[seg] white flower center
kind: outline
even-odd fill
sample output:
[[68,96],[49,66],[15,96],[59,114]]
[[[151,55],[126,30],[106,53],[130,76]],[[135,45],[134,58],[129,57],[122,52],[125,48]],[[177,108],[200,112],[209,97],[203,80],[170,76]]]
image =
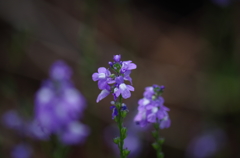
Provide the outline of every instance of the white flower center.
[[106,77],[105,73],[99,73],[98,76],[101,80],[102,79],[106,78]]
[[152,109],[152,113],[155,113],[159,110],[157,109],[159,108],[155,107],[153,108]]
[[150,101],[148,99],[144,98],[143,100],[143,104],[144,106],[150,103]]
[[39,91],[38,96],[41,103],[45,103],[49,102],[52,96],[53,96],[52,91],[48,88],[43,88]]
[[123,84],[119,84],[121,85],[119,86],[121,90],[123,90],[127,89],[127,88],[126,84],[122,83]]

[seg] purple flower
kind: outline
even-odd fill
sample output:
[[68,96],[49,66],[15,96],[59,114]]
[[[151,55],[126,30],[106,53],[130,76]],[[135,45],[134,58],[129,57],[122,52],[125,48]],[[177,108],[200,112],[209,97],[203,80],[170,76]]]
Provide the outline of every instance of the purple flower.
[[139,104],[138,108],[139,112],[141,110],[145,110],[147,104],[148,106],[151,102],[151,100],[146,98],[143,98],[139,100],[138,103]]
[[[112,111],[112,119],[113,119],[118,115],[118,111],[116,106],[115,105],[114,106],[115,102],[113,102],[113,106],[110,107],[110,108]],[[122,103],[121,107],[121,111],[128,111],[126,104]]]
[[110,93],[110,91],[106,89],[105,89],[103,90],[102,90],[100,94],[98,96],[96,101],[97,103],[101,100],[108,96]]
[[123,73],[127,71],[132,70],[137,68],[136,64],[132,63],[132,61],[123,61],[122,63],[121,72],[123,72]]
[[112,111],[112,119],[114,119],[118,114],[118,112],[116,106],[111,106],[110,108]]
[[152,96],[155,94],[154,89],[153,87],[146,87],[145,90],[144,94],[143,92],[144,97],[148,99],[152,99]]
[[20,144],[19,144],[14,147],[11,152],[11,157],[14,158],[30,158],[32,154],[32,150],[30,146],[26,144],[22,144],[24,143]]
[[226,144],[227,139],[226,136],[225,132],[221,129],[215,129],[211,130],[207,130],[197,136],[190,142],[186,152],[187,156],[185,157],[189,158],[193,158],[191,157],[198,158],[204,158],[215,157],[213,156],[217,154],[217,152],[221,151],[221,150]]
[[34,121],[29,122],[27,127],[27,131],[30,138],[31,137],[35,139],[44,140],[48,140],[49,138],[50,133],[49,132],[46,128],[44,128],[41,126],[39,124],[36,120],[32,120]]
[[104,89],[105,89],[108,83],[107,80],[108,82],[108,78],[111,74],[109,70],[103,67],[101,67],[98,69],[98,73],[94,73],[92,76],[93,81],[98,81],[98,85],[99,89],[103,90]]
[[134,120],[135,123],[136,121],[136,124],[142,126],[140,127],[144,127],[148,124],[147,117],[147,111],[143,110],[141,111],[139,111],[135,117]]
[[90,131],[90,129],[85,125],[81,123],[77,122],[72,122],[67,125],[66,129],[62,130],[59,134],[59,135],[61,142],[67,145],[71,145],[79,143],[83,143],[88,135],[89,135]]
[[[99,68],[97,73],[93,73],[92,77],[93,81],[98,81],[98,87],[101,91],[96,100],[97,103],[106,97],[111,93],[115,102],[119,97],[126,99],[130,97],[131,97],[131,91],[134,91],[134,87],[132,85],[132,79],[130,76],[131,72],[131,70],[136,69],[137,65],[131,62],[133,61],[121,61],[121,55],[114,55],[113,58],[114,61],[108,63],[113,73],[112,73],[107,69],[103,67]],[[112,106],[111,109],[113,110],[112,117],[113,118],[118,115],[116,106]],[[131,85],[128,85],[123,82],[128,80],[131,84]]]
[[121,55],[114,55],[114,57],[113,58],[115,62],[120,62],[121,58]]
[[[98,81],[98,86],[100,90],[102,90],[100,94],[98,96],[96,102],[98,102],[107,96],[111,93],[113,94],[114,98],[114,100],[121,95],[125,99],[129,98],[131,95],[130,91],[134,91],[134,87],[125,84],[124,81],[125,80],[129,81],[132,85],[132,78],[130,77],[131,71],[131,70],[136,69],[137,65],[131,62],[133,61],[120,61],[121,59],[121,55],[114,55],[113,60],[114,58],[114,62],[109,62],[109,64],[111,68],[114,72],[113,74],[107,69],[103,67],[99,68],[97,73],[93,73],[92,77],[93,81]],[[112,84],[115,83],[114,85],[109,85]]]
[[23,125],[24,124],[22,119],[17,112],[18,111],[13,110],[9,110],[11,111],[8,111],[2,116],[3,124],[9,128],[17,130],[21,129]]
[[[35,119],[36,123],[28,127],[32,130],[31,134],[36,137],[40,139],[46,139],[47,137],[46,135],[62,133],[63,137],[61,139],[65,140],[65,139],[69,138],[71,133],[77,137],[76,130],[74,131],[71,124],[76,122],[81,116],[86,106],[86,102],[85,99],[79,91],[75,88],[70,79],[71,69],[63,62],[56,61],[51,68],[50,75],[50,79],[44,81],[41,88],[37,92],[35,98]],[[61,73],[61,77],[54,75],[54,71]],[[66,131],[63,131],[65,127],[68,127]],[[77,127],[81,127],[80,126],[76,126],[76,129],[78,129]],[[100,74],[102,71],[102,69],[100,69]],[[101,79],[101,73],[99,78]],[[80,139],[75,139],[78,140],[80,141]]]
[[168,113],[160,122],[160,126],[158,126],[162,129],[167,128],[169,128],[171,124],[171,120],[169,118]]
[[72,72],[69,66],[66,65],[63,61],[59,60],[60,61],[57,61],[52,65],[49,73],[51,78],[51,79],[56,80],[66,80],[70,79],[70,78],[72,74]]
[[153,86],[145,88],[144,97],[145,98],[140,99],[138,103],[139,104],[138,109],[138,113],[134,119],[134,121],[142,127],[143,127],[150,123],[159,123],[159,126],[161,129],[170,127],[171,122],[169,117],[168,112],[170,109],[163,105],[164,101],[164,99],[160,96],[163,91],[164,87],[164,86],[153,85]]
[[125,71],[124,74],[124,80],[126,80],[130,82],[132,86],[132,78],[130,77],[131,71],[129,70],[127,71]]
[[131,97],[131,92],[129,91],[134,91],[134,87],[133,87],[130,85],[126,85],[125,83],[121,83],[118,88],[117,86],[114,90],[114,94],[118,97],[119,97],[120,93],[124,99],[126,99],[130,97]]

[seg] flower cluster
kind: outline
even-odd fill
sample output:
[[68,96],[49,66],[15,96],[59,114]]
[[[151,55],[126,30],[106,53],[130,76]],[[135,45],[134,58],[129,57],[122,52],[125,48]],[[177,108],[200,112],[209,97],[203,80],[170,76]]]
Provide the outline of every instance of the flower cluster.
[[84,109],[86,105],[85,100],[81,93],[75,88],[70,79],[72,74],[71,69],[62,61],[56,61],[52,66],[50,70],[50,79],[48,79],[43,82],[41,87],[36,94],[35,99],[35,117],[36,121],[45,132],[49,134],[57,134],[61,142],[65,144],[74,144],[83,141],[85,137],[89,134],[89,130],[87,126],[82,124],[83,123],[78,122],[79,117],[81,117]]
[[143,127],[150,123],[159,123],[159,126],[162,130],[163,128],[167,128],[170,126],[171,122],[168,114],[169,108],[163,105],[164,101],[163,97],[161,97],[161,95],[165,87],[164,86],[152,85],[154,86],[147,87],[145,88],[144,97],[145,98],[140,99],[138,103],[139,104],[138,109],[138,114],[135,116],[134,121],[142,127]]
[[125,84],[123,80],[129,81],[132,85],[132,80],[130,76],[131,72],[131,70],[136,69],[137,65],[131,62],[133,61],[121,61],[121,55],[116,55],[113,57],[114,61],[113,62],[109,62],[110,68],[110,69],[115,73],[111,74],[110,70],[105,68],[106,67],[99,67],[98,72],[93,74],[92,77],[93,81],[98,81],[98,88],[103,91],[99,94],[96,101],[98,102],[107,96],[111,93],[114,97],[114,101],[115,100],[121,95],[125,100],[131,96],[131,92],[129,91],[134,91],[134,87],[130,85]]
[[[113,139],[114,143],[118,146],[120,152],[120,156],[121,158],[125,158],[129,155],[130,151],[126,148],[124,148],[124,140],[127,136],[127,128],[123,126],[123,120],[126,116],[128,111],[126,105],[127,104],[122,103],[122,98],[126,99],[132,96],[130,91],[134,91],[134,87],[132,85],[132,79],[130,78],[131,70],[136,69],[137,65],[131,62],[133,61],[121,61],[121,55],[114,55],[113,58],[114,62],[109,62],[110,68],[113,72],[112,74],[109,69],[107,69],[104,67],[99,67],[98,72],[93,74],[92,77],[93,81],[98,81],[98,88],[103,91],[98,95],[96,102],[98,102],[112,93],[114,99],[115,100],[110,103],[114,106],[109,107],[113,111],[112,114],[112,119],[113,119],[117,122],[120,134],[120,137],[117,137]],[[125,80],[131,82],[131,86],[124,83]]]

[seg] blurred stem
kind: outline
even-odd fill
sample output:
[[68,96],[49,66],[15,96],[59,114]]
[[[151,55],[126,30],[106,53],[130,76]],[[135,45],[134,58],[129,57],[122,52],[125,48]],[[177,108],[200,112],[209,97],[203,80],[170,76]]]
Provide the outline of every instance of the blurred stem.
[[156,124],[155,122],[153,125],[155,130],[152,132],[152,134],[156,141],[152,144],[153,148],[156,150],[157,158],[164,158],[164,156],[162,152],[162,145],[164,140],[160,138],[159,134],[160,130],[158,120]]
[[56,137],[57,136],[53,136],[51,142],[52,140],[53,148],[52,157],[55,158],[65,158],[68,152],[68,147],[63,145],[64,144],[60,143]]

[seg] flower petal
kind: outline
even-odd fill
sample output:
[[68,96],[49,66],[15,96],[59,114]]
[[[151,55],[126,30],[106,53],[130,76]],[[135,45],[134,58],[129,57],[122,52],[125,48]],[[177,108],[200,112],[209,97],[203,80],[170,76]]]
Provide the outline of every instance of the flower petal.
[[98,88],[101,90],[106,89],[106,88],[108,85],[106,80],[99,80],[98,83]]
[[104,67],[100,67],[99,69],[98,67],[98,72],[101,73],[105,73],[107,69]]
[[94,73],[92,76],[92,80],[95,81],[96,81],[100,78],[98,78],[98,73]]
[[128,89],[124,89],[126,90],[121,91],[122,96],[125,100],[126,99],[131,97],[131,94],[129,90]]
[[132,70],[137,68],[136,64],[132,63],[129,63],[128,68],[128,70]]
[[114,92],[117,98],[120,94],[120,89],[119,88],[115,88],[114,91]]
[[127,85],[128,90],[133,91],[134,91],[134,87],[130,85]]
[[156,114],[154,113],[152,113],[147,116],[147,120],[148,122],[155,123],[156,121]]
[[98,96],[96,101],[97,103],[101,100],[108,96],[110,93],[111,92],[105,89],[103,90],[102,90],[100,94]]

